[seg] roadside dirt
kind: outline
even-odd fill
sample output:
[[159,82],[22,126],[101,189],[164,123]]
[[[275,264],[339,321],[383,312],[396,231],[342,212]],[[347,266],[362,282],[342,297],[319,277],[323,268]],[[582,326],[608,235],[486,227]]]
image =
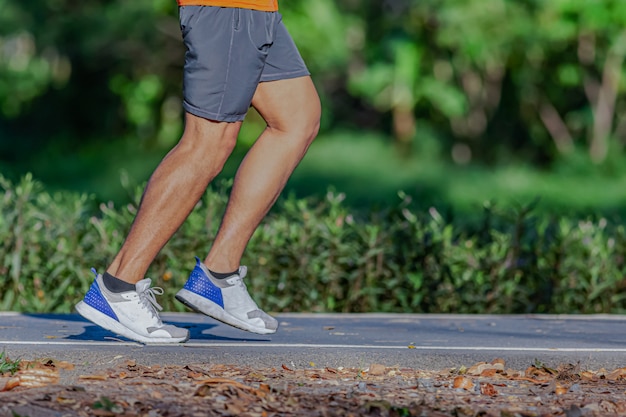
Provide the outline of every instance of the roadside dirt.
[[523,370],[508,369],[503,360],[495,359],[489,363],[477,363],[470,367],[437,371],[392,367],[373,364],[364,369],[322,368],[293,369],[286,364],[279,368],[245,368],[219,364],[190,364],[186,366],[144,366],[132,361],[92,375],[79,375],[72,384],[59,384],[61,374],[73,369],[73,364],[51,360],[21,362],[17,372],[0,375],[0,417],[79,416],[229,416],[255,417],[286,416],[383,416],[458,417],[490,416],[497,417],[562,416],[626,416],[626,368],[611,370],[584,370],[575,365],[562,365],[554,369],[538,362]]

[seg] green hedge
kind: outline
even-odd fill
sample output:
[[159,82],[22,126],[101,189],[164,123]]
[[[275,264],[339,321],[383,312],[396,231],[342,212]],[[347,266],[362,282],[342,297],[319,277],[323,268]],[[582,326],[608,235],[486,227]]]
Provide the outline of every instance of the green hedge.
[[[434,208],[425,211],[415,209],[408,196],[402,195],[386,209],[354,212],[343,203],[343,193],[328,192],[324,199],[302,199],[291,197],[281,199],[252,238],[244,259],[249,268],[248,286],[258,303],[270,311],[480,313],[623,313],[626,309],[624,297],[625,279],[626,234],[623,225],[610,223],[606,219],[551,217],[534,213],[532,206],[502,210],[487,205],[478,220],[461,224],[447,220]],[[0,176],[0,309],[30,312],[71,312],[92,281],[91,266],[103,270],[121,244],[133,218],[137,206],[115,207],[111,204],[97,204],[93,197],[68,193],[49,193],[28,174],[15,184]],[[149,272],[155,284],[166,289],[160,303],[169,311],[185,309],[173,297],[194,264],[194,256],[203,257],[210,246],[226,203],[228,183],[209,190],[185,223],[156,259]],[[135,190],[135,199],[139,200],[140,190]]]

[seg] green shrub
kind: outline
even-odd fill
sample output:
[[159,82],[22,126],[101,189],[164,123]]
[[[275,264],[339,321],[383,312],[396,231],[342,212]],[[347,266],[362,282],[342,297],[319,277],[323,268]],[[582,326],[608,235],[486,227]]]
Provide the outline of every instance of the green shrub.
[[[253,236],[243,260],[250,270],[248,285],[260,305],[269,311],[358,312],[494,313],[623,313],[626,309],[623,290],[626,286],[626,233],[621,223],[612,224],[605,218],[568,218],[535,214],[535,203],[506,209],[486,204],[479,220],[464,223],[448,220],[434,207],[427,211],[416,210],[409,197],[401,193],[397,202],[384,210],[354,211],[344,204],[344,194],[330,191],[323,199],[287,197],[280,200]],[[0,176],[0,309],[33,312],[71,312],[92,281],[91,266],[103,270],[121,245],[136,212],[136,203],[117,208],[111,203],[97,206],[93,197],[67,193],[50,194],[28,174],[15,184]],[[230,184],[224,183],[208,190],[188,219],[156,258],[149,271],[154,283],[165,288],[165,296],[159,300],[166,310],[185,310],[173,297],[195,263],[193,256],[204,257],[215,235],[226,203]],[[141,193],[139,189],[134,192],[138,202]]]

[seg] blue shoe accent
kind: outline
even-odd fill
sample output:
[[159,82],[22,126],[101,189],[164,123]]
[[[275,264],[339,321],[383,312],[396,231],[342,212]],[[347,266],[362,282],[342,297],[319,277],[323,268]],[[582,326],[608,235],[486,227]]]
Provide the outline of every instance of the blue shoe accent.
[[196,265],[183,288],[199,295],[217,304],[224,309],[224,304],[221,289],[214,284],[207,276],[200,266],[201,261],[196,256]]
[[117,316],[103,295],[97,282],[95,279],[90,288],[86,294],[84,298],[84,302],[88,305],[112,318],[117,321],[119,321]]

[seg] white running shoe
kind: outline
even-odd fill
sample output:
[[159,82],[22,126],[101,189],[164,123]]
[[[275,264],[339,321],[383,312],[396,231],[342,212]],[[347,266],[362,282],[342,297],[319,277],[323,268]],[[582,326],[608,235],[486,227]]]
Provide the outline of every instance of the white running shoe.
[[158,287],[150,288],[151,280],[147,278],[140,281],[136,284],[136,291],[131,291],[116,293],[107,290],[102,280],[102,276],[92,269],[96,277],[83,300],[76,305],[76,309],[83,317],[104,328],[127,338],[144,343],[176,343],[188,341],[190,331],[171,325],[163,324],[158,313],[163,308],[157,303],[155,295],[163,295],[163,289]]
[[196,265],[184,287],[177,293],[176,298],[188,307],[234,327],[251,332],[261,334],[268,334],[275,333],[278,327],[278,321],[261,310],[250,296],[243,281],[248,269],[244,266],[240,267],[238,273],[224,279],[217,279],[212,276],[204,264],[196,256]]

